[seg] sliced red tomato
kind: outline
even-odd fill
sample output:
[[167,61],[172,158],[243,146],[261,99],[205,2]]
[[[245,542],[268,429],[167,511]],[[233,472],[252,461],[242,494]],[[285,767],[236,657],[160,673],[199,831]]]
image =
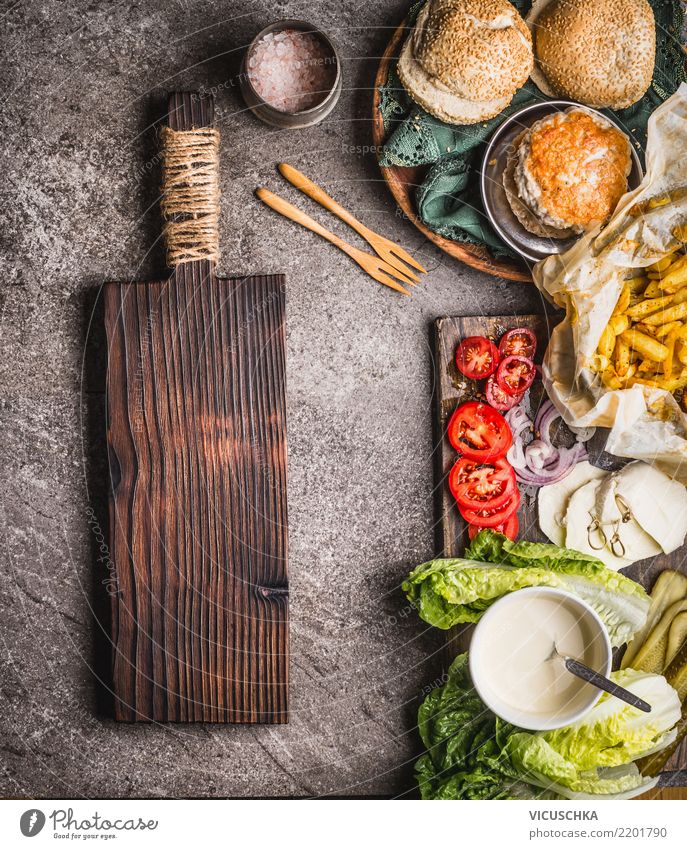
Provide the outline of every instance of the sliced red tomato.
[[501,339],[499,345],[499,353],[501,358],[505,358],[513,355],[525,357],[529,359],[533,359],[537,346],[537,341],[534,333],[529,328],[516,328],[505,333]]
[[[509,519],[504,523],[491,529],[503,534],[511,540],[516,541],[519,531],[519,523],[517,513],[513,513]],[[472,541],[479,531],[484,529],[480,527],[469,523],[468,528],[469,539]]]
[[500,388],[509,395],[522,395],[532,384],[536,375],[536,368],[531,359],[516,355],[511,355],[501,361],[496,372],[496,380]]
[[498,349],[492,341],[482,336],[474,336],[463,339],[456,351],[456,365],[463,375],[471,379],[479,380],[487,378],[496,371],[500,359]]
[[502,458],[485,463],[481,463],[461,457],[454,465],[449,476],[449,487],[460,509],[497,509],[510,500],[513,492],[517,487],[514,469],[506,459]]
[[524,394],[516,395],[511,395],[503,391],[493,375],[487,380],[485,393],[488,404],[498,410],[504,412],[510,410],[522,400]]
[[468,523],[481,528],[495,528],[502,524],[505,524],[510,517],[517,512],[521,498],[519,490],[516,488],[513,492],[510,499],[503,505],[496,509],[483,508],[478,510],[467,508],[460,511],[462,516]]
[[504,457],[512,443],[512,433],[503,416],[487,404],[472,401],[465,403],[456,409],[449,422],[448,429],[448,438],[453,448],[468,459],[484,462]]

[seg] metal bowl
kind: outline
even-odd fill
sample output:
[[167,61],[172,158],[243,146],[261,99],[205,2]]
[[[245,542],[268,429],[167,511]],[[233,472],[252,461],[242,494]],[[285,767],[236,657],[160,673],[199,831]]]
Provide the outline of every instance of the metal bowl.
[[[482,164],[480,185],[483,204],[487,215],[494,229],[506,244],[527,260],[537,262],[552,254],[560,254],[570,248],[581,236],[564,239],[558,239],[536,236],[524,228],[511,209],[503,183],[503,177],[509,152],[516,137],[537,121],[553,113],[566,110],[572,107],[581,108],[610,122],[624,133],[623,127],[597,110],[572,101],[556,100],[538,103],[524,108],[511,116],[498,127],[487,146]],[[628,191],[637,188],[643,177],[641,164],[632,139],[630,138],[632,168],[628,178]]]
[[[269,25],[259,32],[251,42],[243,57],[240,78],[240,88],[247,106],[260,120],[272,126],[288,129],[297,129],[312,126],[320,122],[331,113],[338,101],[342,90],[342,76],[340,58],[333,43],[326,34],[306,21],[295,19],[284,19]],[[277,109],[262,99],[252,84],[248,70],[248,60],[257,44],[265,35],[282,31],[287,29],[298,30],[314,34],[324,44],[335,67],[335,73],[331,88],[314,107],[298,112],[284,112]]]

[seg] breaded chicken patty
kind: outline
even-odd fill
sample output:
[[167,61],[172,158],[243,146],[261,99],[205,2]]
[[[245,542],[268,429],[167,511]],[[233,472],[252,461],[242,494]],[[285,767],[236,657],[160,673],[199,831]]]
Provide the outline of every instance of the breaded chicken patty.
[[622,196],[627,190],[627,178],[631,169],[630,143],[626,136],[611,123],[582,109],[576,108],[544,118],[535,123],[525,135],[520,145],[514,175],[519,197],[543,224],[561,230],[570,229],[580,234],[597,222],[606,222]]

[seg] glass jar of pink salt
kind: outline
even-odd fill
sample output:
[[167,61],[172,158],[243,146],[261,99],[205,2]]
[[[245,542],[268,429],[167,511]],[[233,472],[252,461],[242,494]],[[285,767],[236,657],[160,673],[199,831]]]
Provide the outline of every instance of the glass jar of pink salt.
[[240,80],[241,89],[247,105],[256,116],[268,124],[282,128],[302,128],[319,123],[333,110],[340,96],[342,85],[340,62],[335,47],[326,35],[306,21],[287,19],[272,24],[261,31],[250,44],[243,59]]

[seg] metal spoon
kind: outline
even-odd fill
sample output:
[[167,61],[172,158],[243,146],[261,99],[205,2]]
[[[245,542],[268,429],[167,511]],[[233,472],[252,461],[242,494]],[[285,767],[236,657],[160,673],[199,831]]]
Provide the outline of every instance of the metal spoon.
[[607,692],[644,712],[651,712],[652,708],[649,704],[626,689],[618,685],[604,676],[577,660],[561,654],[554,643],[549,659],[558,658],[564,661],[566,669],[572,674],[600,689]]

